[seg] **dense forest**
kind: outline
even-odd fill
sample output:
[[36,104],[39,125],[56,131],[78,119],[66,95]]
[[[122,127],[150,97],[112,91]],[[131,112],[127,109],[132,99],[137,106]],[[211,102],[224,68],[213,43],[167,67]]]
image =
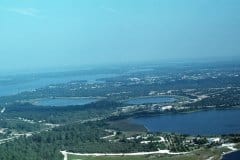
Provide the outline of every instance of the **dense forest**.
[[127,143],[124,141],[120,141],[115,143],[111,143],[100,138],[109,134],[103,129],[109,126],[102,122],[89,122],[84,124],[75,124],[67,125],[59,127],[47,132],[43,132],[29,137],[22,137],[14,141],[10,142],[0,145],[0,159],[5,160],[14,160],[18,159],[25,160],[59,160],[63,158],[59,151],[64,150],[75,152],[85,153],[86,152],[92,153],[97,152],[103,153],[112,152],[125,152],[144,151],[157,150],[154,146],[141,144],[132,142]]
[[44,120],[45,122],[57,124],[77,121],[100,117],[107,115],[112,112],[118,107],[123,106],[121,105],[123,104],[112,101],[102,100],[90,104],[74,106],[53,107],[49,106],[35,106],[29,103],[15,103],[6,107],[6,108],[5,112],[1,114],[2,117],[7,119],[20,117],[28,119],[35,121],[42,121]]

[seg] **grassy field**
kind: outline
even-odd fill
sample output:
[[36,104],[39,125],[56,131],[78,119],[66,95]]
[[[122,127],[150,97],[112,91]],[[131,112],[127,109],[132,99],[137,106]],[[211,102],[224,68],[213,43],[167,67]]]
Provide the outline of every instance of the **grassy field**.
[[140,125],[131,123],[129,119],[122,119],[124,120],[119,120],[108,122],[110,128],[117,130],[128,132],[145,132],[148,130],[142,125]]
[[157,155],[139,156],[105,156],[101,157],[87,156],[78,156],[68,155],[68,160],[205,160],[211,157],[212,157],[212,160],[219,160],[221,156],[222,153],[225,152],[229,151],[228,149],[224,148],[216,148],[212,149],[202,149],[191,153],[186,155],[179,155],[175,156],[167,155]]

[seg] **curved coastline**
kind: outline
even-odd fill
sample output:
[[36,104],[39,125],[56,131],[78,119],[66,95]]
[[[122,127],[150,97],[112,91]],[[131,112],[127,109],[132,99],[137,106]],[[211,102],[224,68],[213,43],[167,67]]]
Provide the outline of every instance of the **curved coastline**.
[[[153,132],[158,132],[158,130],[162,132],[168,132],[185,134],[196,135],[216,136],[230,134],[239,133],[239,126],[234,118],[230,118],[232,117],[236,117],[236,113],[240,113],[239,112],[239,108],[230,108],[232,109],[228,109],[226,115],[223,110],[216,109],[212,110],[197,110],[200,112],[194,112],[195,115],[191,115],[190,113],[194,113],[193,112],[187,113],[183,113],[177,114],[179,113],[155,114],[145,114],[147,115],[141,114],[142,115],[133,116],[129,119],[131,123],[135,123],[144,126],[148,131]],[[190,125],[196,126],[197,124],[200,128],[202,127],[206,127],[203,132],[198,134],[196,130],[193,134],[192,132],[193,128],[188,131],[189,127],[189,125],[192,126]],[[219,128],[213,131],[210,130],[211,126],[214,126],[212,125],[216,126],[216,125],[220,127],[220,130]],[[172,126],[176,126],[174,122],[178,124],[178,128],[173,130],[171,126],[172,122]],[[211,123],[207,123],[208,125],[206,126],[206,119],[208,119],[210,118]],[[157,126],[158,126],[161,125],[161,130],[159,130]],[[225,121],[225,117],[230,117]],[[183,118],[180,114],[184,114]],[[233,111],[237,109],[238,112]],[[193,119],[194,120],[190,121],[189,120],[189,119]],[[230,127],[229,124],[233,124]],[[222,127],[223,131],[220,131]],[[203,113],[206,112],[207,114]]]
[[232,154],[236,152],[239,152],[240,154],[240,149],[236,149],[238,150],[233,150],[222,154],[220,160],[227,160],[229,159],[224,159],[224,156],[226,156],[230,154]]

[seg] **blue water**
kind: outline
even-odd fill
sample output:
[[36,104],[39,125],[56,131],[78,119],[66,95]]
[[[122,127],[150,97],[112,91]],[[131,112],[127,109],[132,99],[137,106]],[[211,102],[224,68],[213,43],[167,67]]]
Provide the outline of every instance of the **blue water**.
[[42,98],[44,99],[40,99],[34,102],[33,104],[37,105],[46,106],[61,106],[78,105],[83,105],[98,101],[98,99],[94,98],[57,98],[53,99],[49,98]]
[[130,104],[138,105],[142,104],[153,103],[151,104],[158,103],[166,103],[173,102],[177,99],[170,97],[139,97],[141,98],[136,98],[127,100],[127,103]]
[[97,74],[95,75],[78,75],[62,77],[55,77],[57,78],[51,77],[44,77],[36,79],[32,78],[34,80],[24,82],[6,85],[0,83],[0,96],[6,96],[16,94],[25,91],[31,91],[35,89],[44,87],[51,84],[66,83],[72,81],[81,80],[85,80],[89,82],[87,83],[92,83],[96,82],[97,79],[110,77],[117,76],[114,74]]
[[235,151],[237,152],[234,152],[227,154],[223,156],[222,160],[240,160],[240,151]]
[[149,129],[150,131],[155,132],[159,131],[162,132],[172,132],[185,134],[198,135],[217,135],[221,134],[240,133],[240,109],[234,109],[230,110],[221,110],[201,111],[192,113],[180,114],[174,114],[162,115],[151,117],[144,117],[136,118],[132,119],[132,123],[140,124],[143,125]]

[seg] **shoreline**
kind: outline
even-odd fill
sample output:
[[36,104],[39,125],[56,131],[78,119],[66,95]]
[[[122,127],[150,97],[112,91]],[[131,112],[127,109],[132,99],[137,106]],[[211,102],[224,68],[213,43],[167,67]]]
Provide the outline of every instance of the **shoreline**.
[[224,153],[221,154],[220,160],[223,160],[223,157],[226,155],[236,152],[240,152],[240,149],[236,149],[238,150],[234,150]]
[[[149,112],[145,112],[146,114],[146,116],[150,117],[159,116],[168,115],[183,114],[188,114],[198,112],[208,111],[221,110],[235,110],[240,109],[240,106],[232,106],[234,107],[220,108],[216,107],[210,108],[200,108],[187,111],[181,110],[183,111],[179,110],[175,112],[170,111],[165,113],[163,112],[159,112],[153,113]],[[136,118],[145,117],[145,115],[139,115],[141,116],[136,115],[136,117],[134,114],[130,117],[133,118],[131,117]]]
[[237,143],[230,143],[228,144],[222,144],[222,147],[226,147],[231,151],[229,151],[225,153],[223,152],[221,155],[220,160],[222,160],[225,155],[240,151],[240,149],[239,148],[235,148],[235,145],[236,147]]
[[119,118],[123,120],[123,119],[130,120],[135,118],[148,117],[162,116],[167,115],[185,114],[189,114],[198,112],[202,112],[206,111],[206,112],[210,111],[219,110],[236,110],[240,109],[240,106],[231,106],[233,107],[221,108],[216,107],[210,108],[199,108],[187,111],[181,110],[180,111],[178,110],[174,112],[175,111],[161,112],[150,112],[146,111],[140,112],[140,114],[137,112],[134,113],[130,115],[121,115],[119,116],[123,118]]
[[[139,118],[148,118],[164,116],[175,115],[185,115],[194,113],[203,112],[220,111],[224,112],[225,111],[230,111],[239,110],[240,108],[239,106],[234,106],[236,107],[226,108],[225,109],[219,108],[203,109],[198,109],[193,111],[177,112],[158,113],[147,113],[145,114],[143,113],[140,115],[133,114],[133,115],[127,118],[123,118],[125,119],[131,124],[136,124],[133,120]],[[220,136],[232,134],[240,134],[240,133],[229,133],[225,134],[226,133],[222,134],[205,134],[201,136],[211,137],[216,136]],[[144,124],[137,124],[143,126],[148,132],[166,132],[164,131],[152,131]]]

